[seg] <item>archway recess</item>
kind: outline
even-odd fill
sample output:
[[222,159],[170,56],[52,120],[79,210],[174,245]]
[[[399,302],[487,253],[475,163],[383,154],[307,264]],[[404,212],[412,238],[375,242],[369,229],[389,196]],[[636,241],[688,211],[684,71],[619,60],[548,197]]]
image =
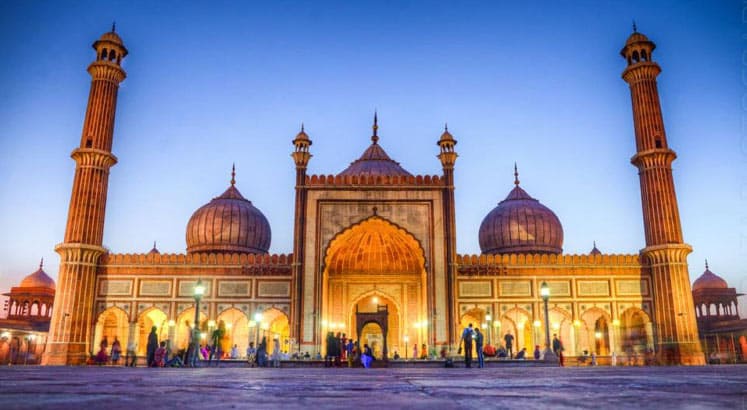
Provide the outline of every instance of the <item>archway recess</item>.
[[433,340],[431,327],[416,329],[430,322],[427,313],[429,304],[427,290],[424,252],[419,242],[412,234],[393,223],[378,216],[372,216],[340,232],[330,243],[325,254],[322,287],[322,312],[320,332],[327,331],[331,323],[339,329],[347,329],[350,335],[355,326],[349,313],[355,312],[355,304],[362,301],[376,305],[388,298],[389,312],[388,327],[390,331],[388,343],[397,347],[407,334],[411,340],[418,340],[416,336],[418,331],[422,332],[422,342]]

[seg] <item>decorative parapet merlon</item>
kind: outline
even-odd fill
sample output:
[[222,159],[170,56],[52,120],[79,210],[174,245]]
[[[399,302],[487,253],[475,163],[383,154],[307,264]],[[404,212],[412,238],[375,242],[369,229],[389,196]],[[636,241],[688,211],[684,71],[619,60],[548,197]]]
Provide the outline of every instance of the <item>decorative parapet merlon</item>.
[[436,175],[401,176],[397,175],[312,175],[306,177],[306,186],[361,186],[361,185],[374,186],[384,185],[391,186],[435,186],[440,187],[444,186],[444,181],[443,177]]
[[164,254],[156,253],[132,254],[119,254],[107,253],[102,256],[100,263],[109,267],[127,265],[125,266],[138,265],[233,265],[243,266],[251,270],[275,270],[279,272],[289,271],[293,260],[292,254],[250,254],[228,253]]
[[505,266],[520,266],[586,266],[591,267],[602,266],[628,267],[632,268],[641,267],[641,259],[639,254],[613,254],[591,255],[586,254],[576,255],[534,254],[504,254],[500,255],[483,254],[479,255],[457,255],[456,261],[459,274],[469,275],[474,274],[499,274]]

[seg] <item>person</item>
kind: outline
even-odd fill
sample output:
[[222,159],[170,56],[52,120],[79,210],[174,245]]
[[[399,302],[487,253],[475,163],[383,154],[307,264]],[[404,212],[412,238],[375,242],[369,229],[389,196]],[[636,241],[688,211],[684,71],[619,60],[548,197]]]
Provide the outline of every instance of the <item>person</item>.
[[419,357],[418,354],[418,347],[416,342],[415,344],[413,344],[412,358],[415,359],[417,359]]
[[273,341],[272,363],[272,367],[279,368],[280,366],[280,346],[278,338],[274,338]]
[[137,346],[136,341],[134,337],[130,337],[128,341],[126,351],[125,366],[135,367],[136,365],[137,356],[136,352],[137,350]]
[[615,352],[613,351],[611,354],[611,366],[613,366],[613,367],[617,365],[617,356]]
[[364,344],[364,350],[362,355],[361,356],[361,360],[364,367],[365,368],[370,368],[373,360],[373,354],[371,348],[367,345],[369,344]]
[[250,367],[254,367],[257,365],[257,361],[256,350],[254,346],[254,342],[250,342],[246,352],[248,362]]
[[345,333],[342,333],[342,335],[340,339],[340,359],[343,360],[347,361],[347,348],[348,340]]
[[239,350],[237,344],[235,344],[232,348],[230,354],[230,358],[234,360],[238,359],[239,357]]
[[440,358],[442,359],[446,359],[448,354],[447,348],[445,345],[441,347],[440,354]]
[[469,323],[467,328],[463,330],[460,340],[460,345],[459,349],[458,354],[461,353],[462,345],[463,343],[464,351],[465,368],[471,368],[472,358],[472,344],[474,332],[472,323]]
[[564,367],[565,363],[564,348],[563,350],[562,345],[558,352],[558,356],[559,362],[560,367]]
[[400,358],[400,356],[397,350],[395,350],[393,355],[393,359],[395,360],[399,360]]
[[154,357],[159,344],[158,341],[158,337],[156,331],[157,327],[153,325],[151,331],[148,336],[148,340],[146,350],[147,356],[147,360],[146,362],[148,367],[153,367]]
[[104,338],[100,343],[100,349],[96,355],[95,358],[95,363],[99,365],[105,365],[108,360],[108,356],[106,351],[108,344],[105,336]]
[[167,356],[166,341],[162,341],[159,346],[154,353],[153,363],[151,367],[164,367],[165,363],[165,360]]
[[200,355],[202,356],[203,360],[207,360],[209,356],[209,353],[207,345],[200,345]]
[[339,331],[334,338],[334,363],[335,367],[341,367],[341,357],[343,348],[341,344],[342,339],[342,335]]
[[308,360],[312,358],[311,357],[308,351],[304,352],[303,358],[304,360]]
[[513,345],[514,337],[511,333],[511,331],[508,331],[504,336],[505,347],[507,356],[509,359],[513,358],[513,348],[512,350]]
[[474,338],[477,355],[478,363],[478,368],[484,368],[484,358],[483,345],[484,337],[482,333],[479,328],[475,328],[475,334]]
[[526,348],[522,348],[517,354],[515,358],[515,359],[520,360],[525,360],[526,358]]
[[352,368],[353,363],[353,359],[354,343],[352,339],[353,338],[349,339],[348,339],[346,347],[345,345],[346,352],[346,356],[349,368]]
[[427,346],[424,342],[421,346],[420,359],[426,360],[427,358],[428,360],[428,353]]
[[112,344],[111,353],[111,357],[112,363],[113,365],[117,365],[121,355],[121,345],[116,335]]
[[553,352],[557,355],[555,356],[559,356],[559,353],[563,347],[561,342],[557,335],[558,334],[553,334],[552,346]]
[[535,360],[539,360],[541,356],[540,345],[536,345],[535,348],[533,355]]
[[166,356],[167,360],[164,366],[165,367],[183,367],[184,363],[181,357],[183,355],[178,352],[176,354],[175,352],[171,358],[172,359],[168,359],[169,355],[167,352]]
[[209,349],[208,367],[210,366],[214,357],[215,357],[217,366],[222,357],[222,353],[220,345],[220,341],[223,336],[223,331],[220,326],[213,330],[211,335],[212,345]]
[[333,358],[334,340],[334,332],[328,332],[326,338],[326,353],[324,358],[325,362],[324,367],[332,367]]
[[499,346],[498,350],[497,348],[496,357],[498,357],[500,359],[504,359],[508,357],[506,350],[503,346]]
[[257,350],[257,361],[258,367],[267,367],[267,341],[265,336],[263,336],[259,346]]
[[591,355],[591,366],[597,366],[597,356],[595,352],[592,352]]

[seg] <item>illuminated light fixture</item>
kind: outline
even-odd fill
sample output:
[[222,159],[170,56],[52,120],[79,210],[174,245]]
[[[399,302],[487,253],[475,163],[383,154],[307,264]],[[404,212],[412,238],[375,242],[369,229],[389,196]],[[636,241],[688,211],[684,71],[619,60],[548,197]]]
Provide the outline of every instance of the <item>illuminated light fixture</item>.
[[232,324],[231,323],[227,323],[226,326],[226,328],[230,330],[232,328]]
[[208,322],[208,326],[211,327],[215,327],[216,323],[214,320],[209,320]]
[[501,327],[501,322],[498,320],[494,320],[493,323],[494,327]]
[[201,332],[200,334],[200,338],[202,339],[206,339],[207,335],[205,332]]
[[177,323],[173,320],[169,320],[168,322],[168,326],[170,327],[174,327],[176,324]]
[[620,323],[619,319],[614,319],[612,322],[613,326],[617,326],[616,327],[620,325]]
[[560,328],[560,324],[558,323],[553,323],[552,326],[553,330],[559,330]]
[[487,329],[488,326],[487,323],[482,323],[481,327],[484,329]]
[[577,319],[573,321],[573,325],[577,327],[580,327],[581,323],[580,320]]
[[597,339],[601,339],[602,337],[602,333],[600,332],[595,332],[595,338]]
[[491,321],[492,317],[489,313],[488,313],[485,318],[488,322]]
[[535,320],[533,323],[534,327],[539,328],[541,326],[541,322],[539,320]]
[[261,322],[262,320],[262,313],[258,312],[254,314],[254,320],[257,322]]
[[379,298],[376,296],[375,295],[372,299],[372,301],[374,304],[378,304],[379,302]]

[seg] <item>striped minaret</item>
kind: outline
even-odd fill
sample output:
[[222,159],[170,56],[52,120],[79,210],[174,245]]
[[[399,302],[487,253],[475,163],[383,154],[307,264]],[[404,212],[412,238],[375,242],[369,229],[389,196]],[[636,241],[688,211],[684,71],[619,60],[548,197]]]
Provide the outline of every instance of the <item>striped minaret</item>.
[[654,300],[653,313],[653,324],[656,356],[660,364],[703,365],[705,360],[700,346],[687,264],[687,256],[692,249],[683,239],[671,165],[677,155],[668,147],[659,100],[656,79],[661,70],[658,64],[651,59],[655,45],[644,34],[638,33],[634,25],[634,32],[628,39],[621,53],[628,63],[621,76],[630,86],[637,152],[630,160],[639,170],[646,247],[641,250],[642,264],[651,273]]
[[95,319],[93,305],[96,269],[100,257],[105,251],[102,244],[108,184],[109,170],[117,161],[116,157],[111,153],[118,88],[127,75],[120,64],[128,52],[112,25],[112,31],[104,34],[92,45],[96,52],[96,60],[87,67],[92,79],[89,97],[80,144],[71,154],[76,165],[64,241],[55,248],[61,259],[49,339],[42,364],[53,365],[78,364],[84,363],[90,349],[92,327]]

